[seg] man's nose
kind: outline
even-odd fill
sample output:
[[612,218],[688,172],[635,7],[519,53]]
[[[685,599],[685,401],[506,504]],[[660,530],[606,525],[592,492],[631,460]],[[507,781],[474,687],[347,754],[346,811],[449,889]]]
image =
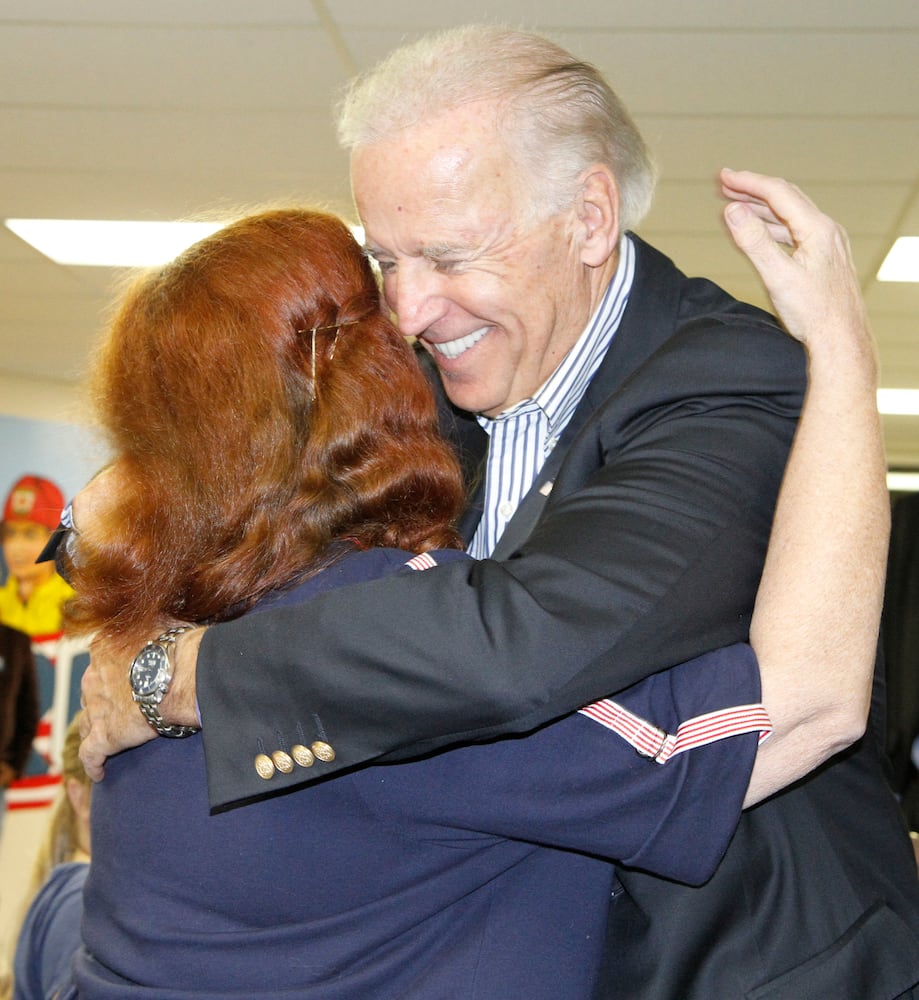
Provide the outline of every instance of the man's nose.
[[447,304],[443,288],[443,277],[427,261],[419,260],[401,264],[396,272],[384,278],[384,290],[387,303],[395,314],[398,327],[403,335],[416,337],[422,334],[444,314]]

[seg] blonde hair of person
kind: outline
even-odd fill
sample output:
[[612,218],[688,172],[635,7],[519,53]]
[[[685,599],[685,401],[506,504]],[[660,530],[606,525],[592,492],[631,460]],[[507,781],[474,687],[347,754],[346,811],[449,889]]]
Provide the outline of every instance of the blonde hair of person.
[[[12,959],[23,920],[32,901],[45,883],[56,865],[79,860],[88,860],[90,847],[85,827],[85,819],[76,803],[88,803],[92,784],[84,770],[78,754],[80,739],[78,713],[68,727],[62,752],[61,786],[53,805],[44,837],[34,862],[26,895],[21,907],[20,917],[11,933],[8,949],[8,967],[12,970]],[[13,994],[12,971],[0,978],[0,1000],[10,1000]]]

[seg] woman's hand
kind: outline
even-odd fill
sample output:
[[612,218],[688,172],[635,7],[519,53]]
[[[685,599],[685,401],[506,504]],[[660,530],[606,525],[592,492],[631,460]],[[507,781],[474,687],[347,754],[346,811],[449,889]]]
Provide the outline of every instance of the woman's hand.
[[804,344],[811,355],[816,350],[833,354],[844,352],[849,361],[857,360],[871,379],[877,379],[876,353],[846,231],[836,222],[823,213],[796,186],[784,180],[750,172],[725,169],[721,171],[722,194],[730,201],[723,213],[731,237],[759,273],[777,313],[789,333]]

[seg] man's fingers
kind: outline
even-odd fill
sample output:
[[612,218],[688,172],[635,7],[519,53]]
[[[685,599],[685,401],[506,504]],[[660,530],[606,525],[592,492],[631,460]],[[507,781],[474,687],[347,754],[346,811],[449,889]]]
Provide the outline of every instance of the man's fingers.
[[104,777],[104,766],[106,759],[106,755],[100,752],[93,744],[90,733],[88,738],[84,737],[80,747],[79,755],[87,776],[94,782],[100,782]]
[[93,657],[81,680],[81,699],[84,705],[79,722],[81,741],[79,756],[88,777],[96,783],[104,778],[106,760],[112,750],[108,737],[114,706],[98,659],[95,655],[97,648],[94,643]]

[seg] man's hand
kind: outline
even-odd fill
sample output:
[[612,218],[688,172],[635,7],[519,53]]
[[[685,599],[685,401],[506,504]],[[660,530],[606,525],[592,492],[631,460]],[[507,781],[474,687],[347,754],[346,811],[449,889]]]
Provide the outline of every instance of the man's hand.
[[[148,741],[156,736],[156,732],[148,723],[133,699],[128,678],[129,667],[140,646],[136,641],[127,646],[122,639],[97,639],[91,643],[91,661],[82,678],[83,715],[80,724],[81,738],[80,757],[87,774],[94,782],[104,778],[105,761],[110,756]],[[197,650],[204,632],[203,627],[180,636],[173,654],[173,681],[169,692],[160,705],[160,710],[167,722],[186,725],[197,725],[195,678]]]
[[82,697],[83,713],[80,724],[81,742],[80,757],[87,775],[94,781],[102,780],[107,757],[147,741],[156,735],[133,700],[128,680],[128,670],[133,657],[138,651],[133,643],[128,649],[120,639],[97,639],[90,644],[91,659],[82,679]]

